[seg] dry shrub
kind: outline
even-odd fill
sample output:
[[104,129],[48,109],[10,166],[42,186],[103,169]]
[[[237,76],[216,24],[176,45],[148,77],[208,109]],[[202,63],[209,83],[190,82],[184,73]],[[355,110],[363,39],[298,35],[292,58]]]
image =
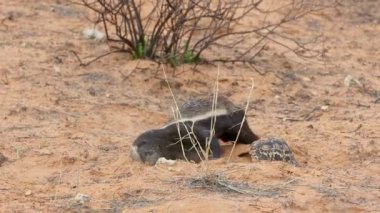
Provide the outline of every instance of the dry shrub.
[[192,63],[201,61],[201,56],[213,46],[217,46],[222,55],[210,60],[221,61],[238,61],[252,63],[254,58],[263,50],[268,42],[283,46],[300,56],[312,57],[321,53],[309,49],[306,44],[285,34],[281,29],[283,25],[298,19],[306,15],[335,5],[329,1],[326,5],[322,0],[316,1],[290,0],[281,1],[249,0],[78,0],[80,4],[90,9],[96,13],[103,24],[107,39],[115,49],[130,53],[136,58],[150,59],[162,63],[169,63],[174,66],[184,63]]

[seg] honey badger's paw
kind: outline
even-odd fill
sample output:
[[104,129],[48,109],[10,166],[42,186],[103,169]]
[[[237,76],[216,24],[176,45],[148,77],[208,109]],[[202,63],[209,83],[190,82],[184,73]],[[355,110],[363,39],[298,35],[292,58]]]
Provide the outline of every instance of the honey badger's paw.
[[296,160],[292,151],[288,145],[283,139],[279,138],[268,138],[266,139],[261,139],[252,143],[250,149],[249,154],[251,155],[252,159],[260,160],[279,161],[284,161],[296,166],[300,166]]

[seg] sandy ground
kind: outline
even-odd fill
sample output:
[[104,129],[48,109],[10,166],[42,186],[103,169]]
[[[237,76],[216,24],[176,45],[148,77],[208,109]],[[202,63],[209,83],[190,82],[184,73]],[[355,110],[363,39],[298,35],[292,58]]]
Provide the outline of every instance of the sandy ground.
[[[251,162],[249,158],[237,158],[235,153],[231,163],[226,163],[226,158],[198,165],[179,161],[173,166],[163,165],[152,167],[131,161],[129,147],[136,136],[149,129],[158,127],[167,121],[173,101],[160,69],[153,63],[146,61],[137,62],[122,54],[113,54],[86,67],[81,67],[70,50],[76,50],[86,61],[108,50],[106,43],[83,38],[81,31],[91,26],[83,9],[62,4],[57,1],[34,1],[13,0],[0,3],[0,82],[0,153],[8,159],[0,161],[0,212],[239,212],[261,211],[266,212],[380,212],[380,9],[380,1],[346,1],[345,6],[310,16],[288,28],[294,36],[301,36],[315,32],[324,35],[325,58],[321,61],[303,61],[290,53],[271,48],[257,60],[257,67],[267,73],[262,75],[241,64],[220,65],[220,92],[229,95],[235,102],[244,104],[250,89],[252,77],[256,82],[247,119],[253,130],[263,137],[278,136],[287,139],[302,167],[295,167],[279,162]],[[219,67],[212,65],[201,65],[195,70],[190,66],[181,66],[175,71],[166,68],[176,98],[180,100],[212,91]],[[74,198],[79,193],[89,196],[89,201],[80,204]],[[352,75],[354,79],[349,87],[343,85],[346,75]],[[238,146],[236,153],[247,151],[247,146]]]

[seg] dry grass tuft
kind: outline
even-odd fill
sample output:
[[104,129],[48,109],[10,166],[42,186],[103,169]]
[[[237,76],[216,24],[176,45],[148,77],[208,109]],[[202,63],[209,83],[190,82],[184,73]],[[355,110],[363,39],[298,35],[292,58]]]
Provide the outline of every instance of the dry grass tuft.
[[297,182],[297,180],[293,179],[283,183],[269,186],[265,187],[260,187],[252,186],[246,183],[241,183],[232,181],[227,178],[224,174],[220,173],[210,172],[212,173],[206,173],[198,177],[187,179],[188,186],[191,188],[196,188],[205,189],[209,191],[217,192],[222,193],[235,193],[245,195],[264,197],[273,197],[278,195],[284,191],[289,190],[289,186]]

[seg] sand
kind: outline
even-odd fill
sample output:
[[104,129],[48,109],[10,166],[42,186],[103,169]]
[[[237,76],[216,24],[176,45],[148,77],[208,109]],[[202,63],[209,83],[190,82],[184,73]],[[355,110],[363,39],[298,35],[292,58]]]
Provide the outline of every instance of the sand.
[[[87,66],[81,66],[71,51],[75,50],[85,62],[109,50],[106,42],[86,39],[82,34],[83,29],[91,27],[84,8],[65,4],[60,1],[30,1],[15,0],[0,2],[0,120],[0,152],[4,157],[0,164],[0,212],[235,212],[380,212],[380,10],[380,1],[346,1],[340,7],[308,16],[287,28],[291,35],[297,37],[320,34],[326,38],[319,45],[326,49],[322,60],[304,60],[281,48],[271,47],[257,59],[256,67],[265,73],[259,73],[242,64],[210,64],[196,66],[184,65],[174,70],[169,67],[165,69],[177,101],[211,92],[219,69],[219,90],[237,103],[245,104],[252,84],[251,78],[255,81],[247,119],[252,129],[262,137],[282,136],[288,143],[302,167],[296,167],[280,162],[257,162],[237,155],[248,150],[248,146],[238,145],[230,162],[226,162],[230,147],[225,145],[225,158],[199,164],[178,161],[174,166],[161,165],[156,167],[133,162],[129,155],[130,146],[138,135],[149,129],[160,127],[169,118],[173,101],[160,68],[155,63],[147,61],[132,61],[130,56],[119,53],[110,55]],[[353,78],[350,85],[345,85],[344,80],[350,74]],[[79,192],[89,199],[80,199]]]

